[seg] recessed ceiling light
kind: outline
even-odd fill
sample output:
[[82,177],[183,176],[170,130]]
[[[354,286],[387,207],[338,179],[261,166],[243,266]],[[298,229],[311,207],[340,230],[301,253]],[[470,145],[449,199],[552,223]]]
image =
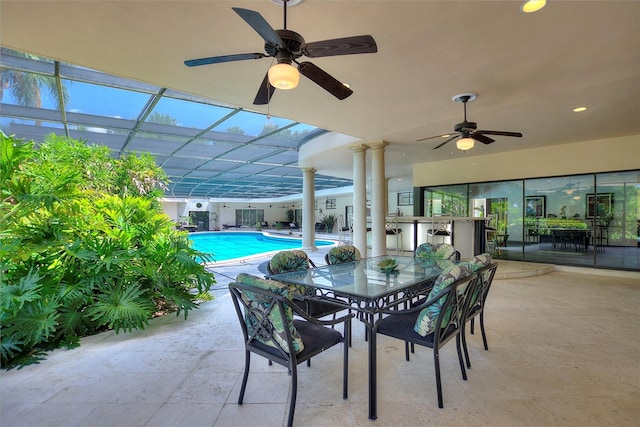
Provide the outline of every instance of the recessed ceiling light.
[[582,112],[587,110],[587,107],[577,107],[572,110],[575,112]]
[[447,138],[451,136],[450,134],[444,134],[446,135],[441,135],[442,138]]
[[521,12],[526,13],[532,13],[536,12],[545,7],[545,6],[547,2],[546,0],[528,0],[520,8]]

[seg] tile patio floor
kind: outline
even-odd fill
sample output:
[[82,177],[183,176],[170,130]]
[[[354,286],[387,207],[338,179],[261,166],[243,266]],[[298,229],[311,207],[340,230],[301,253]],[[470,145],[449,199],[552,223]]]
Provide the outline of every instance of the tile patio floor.
[[[640,277],[629,275],[618,278],[581,272],[554,271],[530,277],[510,278],[505,273],[494,282],[485,312],[490,351],[484,351],[479,334],[469,337],[472,366],[466,382],[461,379],[453,342],[446,346],[441,355],[445,409],[437,408],[432,351],[418,347],[410,362],[405,362],[403,343],[386,337],[378,338],[378,420],[367,420],[367,356],[363,325],[353,322],[354,343],[350,351],[349,400],[341,400],[341,349],[331,349],[314,358],[311,367],[299,366],[299,387],[295,426],[429,426],[639,426],[640,418]],[[284,367],[267,365],[266,360],[254,355],[244,405],[237,405],[244,359],[241,332],[225,285],[240,271],[261,275],[260,267],[267,258],[255,258],[240,264],[214,267],[219,289],[215,300],[190,313],[187,321],[173,315],[153,320],[148,329],[120,335],[108,332],[83,339],[79,349],[52,351],[44,362],[18,370],[0,372],[0,423],[1,427],[98,426],[166,426],[173,427],[280,426],[286,423],[289,378]],[[500,260],[502,272],[528,268]],[[311,255],[321,266],[324,254],[321,250]]]

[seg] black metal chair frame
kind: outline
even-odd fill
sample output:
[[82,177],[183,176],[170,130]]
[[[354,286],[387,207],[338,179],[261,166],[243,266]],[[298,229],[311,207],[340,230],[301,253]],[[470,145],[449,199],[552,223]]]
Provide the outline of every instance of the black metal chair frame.
[[[294,303],[301,307],[309,316],[316,318],[321,318],[332,314],[334,319],[336,318],[336,313],[343,311],[345,308],[344,304],[340,301],[333,302],[322,300],[316,300],[312,298],[312,295],[294,294]],[[267,271],[270,276],[275,273],[271,268],[270,263],[267,263]],[[308,266],[315,268],[316,266],[311,259],[307,258]]]
[[466,340],[466,323],[470,322],[470,333],[474,334],[475,317],[479,316],[479,320],[484,349],[488,351],[488,346],[484,324],[484,311],[486,300],[499,263],[494,262],[475,271],[479,278],[475,293],[470,302],[465,324],[462,330],[462,342],[467,368],[471,368],[470,360]]
[[[440,370],[439,351],[446,343],[455,338],[462,379],[467,380],[466,372],[463,359],[460,333],[468,312],[470,299],[479,281],[478,274],[474,273],[466,277],[459,279],[436,295],[420,304],[408,309],[396,310],[380,310],[387,315],[376,322],[375,329],[377,334],[385,335],[408,342],[428,347],[433,349],[438,403],[439,408],[443,408],[443,400]],[[435,303],[444,296],[445,300],[436,321],[436,325],[442,325],[432,333],[424,337],[415,332],[413,328],[419,313],[425,308]],[[445,318],[449,313],[449,319]],[[408,349],[406,355],[408,361]]]
[[[288,368],[291,379],[291,391],[287,426],[291,427],[293,423],[297,393],[297,365],[339,343],[343,343],[343,400],[348,398],[348,344],[351,318],[352,314],[346,315],[336,319],[323,321],[309,316],[290,300],[279,294],[253,286],[236,283],[230,283],[229,288],[233,303],[244,335],[245,347],[245,363],[242,384],[237,404],[242,405],[247,384],[250,367],[250,358],[251,352],[255,353],[283,366]],[[304,344],[304,349],[298,353],[287,351],[274,340],[276,347],[269,346],[260,341],[258,337],[266,339],[274,336],[275,328],[269,317],[277,306],[280,320],[285,327],[287,345],[287,349],[294,349],[293,340],[289,327],[291,322],[285,314],[285,309],[290,308],[294,314],[305,320],[293,319],[293,324],[300,335]],[[258,297],[258,308],[249,306],[242,296],[247,291]],[[337,330],[327,327],[340,323],[344,323],[345,337]],[[246,317],[251,315],[259,322],[250,322]],[[251,330],[249,325],[254,325]]]

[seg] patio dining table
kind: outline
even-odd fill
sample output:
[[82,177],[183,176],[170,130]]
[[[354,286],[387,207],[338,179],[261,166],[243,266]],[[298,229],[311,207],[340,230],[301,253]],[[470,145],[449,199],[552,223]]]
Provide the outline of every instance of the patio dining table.
[[340,303],[358,313],[358,318],[365,324],[368,340],[369,419],[375,420],[377,416],[377,371],[375,317],[381,313],[381,309],[394,309],[429,291],[442,269],[437,261],[404,256],[393,256],[398,265],[395,270],[386,272],[377,267],[380,261],[389,257],[384,256],[368,258],[358,261],[319,267],[301,271],[270,275],[269,278],[285,283],[303,286],[306,298],[332,301]]

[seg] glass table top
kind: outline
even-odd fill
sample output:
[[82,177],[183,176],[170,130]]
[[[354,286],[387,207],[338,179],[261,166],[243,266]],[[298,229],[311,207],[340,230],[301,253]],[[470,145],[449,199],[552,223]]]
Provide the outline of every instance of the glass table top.
[[[422,260],[418,258],[403,256],[383,256],[369,258],[354,262],[319,267],[307,270],[270,275],[271,279],[292,284],[304,285],[316,288],[333,291],[337,294],[362,298],[375,299],[396,293],[404,289],[416,286],[433,280],[443,271],[443,263],[434,262],[442,260]],[[389,272],[383,271],[378,265],[380,261],[389,258],[397,260],[398,268]]]

